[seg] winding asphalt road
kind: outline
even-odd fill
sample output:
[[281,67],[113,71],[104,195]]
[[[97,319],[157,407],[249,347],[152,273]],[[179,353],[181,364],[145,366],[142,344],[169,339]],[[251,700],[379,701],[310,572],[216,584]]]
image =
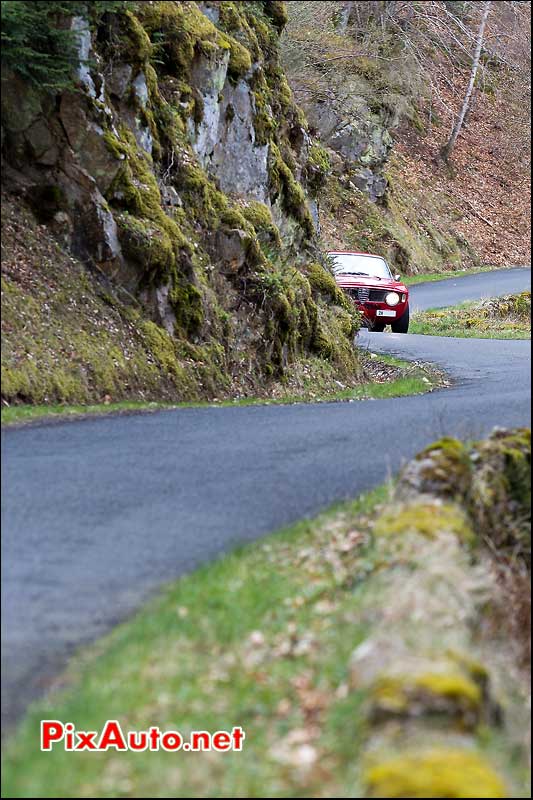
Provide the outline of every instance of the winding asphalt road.
[[[12,724],[32,699],[44,692],[76,647],[95,638],[134,611],[155,588],[238,544],[253,539],[377,485],[425,445],[439,436],[480,437],[496,425],[530,425],[529,342],[442,338],[363,333],[358,337],[360,346],[436,363],[453,375],[455,386],[426,395],[386,400],[311,405],[189,408],[144,415],[106,417],[4,430],[3,434],[2,515],[3,541],[3,720]],[[412,287],[412,307],[445,306],[462,300],[523,290],[530,285],[530,269],[514,269]]]

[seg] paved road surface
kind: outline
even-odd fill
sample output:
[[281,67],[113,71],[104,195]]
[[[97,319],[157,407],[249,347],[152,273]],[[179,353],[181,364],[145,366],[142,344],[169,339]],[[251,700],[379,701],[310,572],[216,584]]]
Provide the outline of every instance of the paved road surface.
[[[3,431],[3,718],[8,723],[16,719],[32,699],[42,693],[76,647],[101,635],[131,612],[160,585],[241,542],[252,540],[306,515],[312,515],[334,501],[353,496],[376,485],[429,442],[445,433],[470,438],[484,435],[495,425],[529,425],[529,342],[438,338],[361,332],[360,343],[364,346],[435,362],[449,370],[458,383],[452,388],[421,396],[387,400],[309,405],[182,409],[145,415],[109,417]],[[466,278],[469,298],[477,285],[478,296],[486,294],[486,286],[499,293],[525,288],[531,272],[522,270]],[[458,280],[415,287],[412,296],[434,305],[455,302]]]
[[410,307],[412,312],[433,308],[449,306],[485,298],[520,292],[531,287],[531,268],[516,267],[511,269],[478,274],[439,281],[418,284],[410,288]]

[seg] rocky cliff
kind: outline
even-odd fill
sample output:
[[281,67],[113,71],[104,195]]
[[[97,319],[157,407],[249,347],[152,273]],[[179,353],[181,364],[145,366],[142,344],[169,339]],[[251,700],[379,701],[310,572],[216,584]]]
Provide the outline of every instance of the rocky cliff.
[[320,196],[322,241],[329,248],[366,250],[384,255],[397,270],[409,274],[484,265],[530,262],[530,167],[528,103],[530,81],[529,4],[501,3],[492,5],[489,36],[483,54],[483,66],[472,97],[470,109],[451,163],[446,164],[440,154],[452,128],[466,89],[479,3],[452,4],[437,2],[431,4],[298,0],[287,2],[289,20],[282,37],[282,53],[290,84],[309,121],[310,130],[327,149],[332,171]]
[[[294,101],[278,56],[278,38],[286,20],[283,2],[141,2],[118,5],[118,10],[60,18],[57,24],[74,30],[79,62],[72,86],[60,92],[45,91],[12,69],[2,69],[2,150],[5,191],[30,206],[42,227],[38,238],[53,235],[63,249],[81,262],[120,314],[149,330],[153,355],[180,398],[230,391],[233,381],[246,372],[250,388],[281,374],[295,359],[313,354],[327,360],[342,375],[358,372],[351,341],[358,321],[322,264],[315,236],[316,211],[313,197],[319,191],[329,165],[322,149],[310,139],[307,123]],[[38,394],[19,357],[7,360],[4,389],[7,399],[34,399]],[[90,365],[85,365],[84,392],[71,394],[70,399],[99,396],[107,391],[105,383],[91,384]],[[8,270],[3,288],[6,302],[20,286],[15,269]],[[63,391],[50,388],[41,399],[65,399]]]

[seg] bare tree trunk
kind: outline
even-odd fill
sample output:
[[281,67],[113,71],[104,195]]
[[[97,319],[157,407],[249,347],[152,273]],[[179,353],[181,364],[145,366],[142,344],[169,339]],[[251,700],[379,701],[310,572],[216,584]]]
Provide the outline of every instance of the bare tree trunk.
[[441,151],[443,158],[448,161],[455,145],[458,136],[463,126],[466,114],[469,108],[479,66],[481,52],[483,44],[484,34],[486,24],[490,9],[491,4],[490,0],[484,3],[482,16],[476,39],[476,46],[472,63],[469,82],[463,103],[449,139]]

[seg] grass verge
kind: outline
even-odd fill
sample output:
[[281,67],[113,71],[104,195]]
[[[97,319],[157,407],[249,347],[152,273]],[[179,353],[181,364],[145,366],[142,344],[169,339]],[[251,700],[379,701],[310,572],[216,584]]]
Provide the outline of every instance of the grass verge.
[[[360,707],[366,694],[349,690],[346,683],[350,652],[369,632],[358,610],[366,592],[365,578],[377,568],[368,517],[388,495],[387,486],[368,494],[233,553],[172,584],[133,619],[116,628],[108,637],[80,655],[67,674],[67,688],[35,705],[4,749],[3,797],[278,797],[347,796],[358,783],[355,757],[364,732]],[[152,725],[181,731],[229,729],[240,724],[246,732],[244,753],[163,753],[69,753],[59,748],[46,753],[39,751],[39,721],[43,718],[71,721],[82,730],[100,730],[106,719],[116,719],[127,729],[143,729]]]
[[[54,405],[21,405],[3,406],[1,410],[1,422],[3,426],[16,425],[50,419],[63,420],[105,414],[152,412],[160,410],[184,407],[235,406],[270,404],[288,404],[302,402],[327,402],[390,398],[424,393],[445,384],[441,374],[430,368],[419,364],[414,365],[397,359],[382,356],[371,361],[374,380],[366,381],[355,387],[344,387],[338,381],[338,392],[314,391],[313,385],[303,386],[300,392],[289,391],[268,397],[246,397],[233,400],[222,400],[214,402],[182,403],[147,402],[128,401],[87,405],[58,404]],[[396,368],[387,372],[387,367]],[[380,365],[384,368],[380,374]]]
[[531,338],[531,300],[529,291],[516,295],[511,295],[501,298],[496,298],[479,303],[465,303],[458,306],[441,309],[432,309],[414,315],[411,321],[410,332],[419,334],[468,338],[527,339]]

